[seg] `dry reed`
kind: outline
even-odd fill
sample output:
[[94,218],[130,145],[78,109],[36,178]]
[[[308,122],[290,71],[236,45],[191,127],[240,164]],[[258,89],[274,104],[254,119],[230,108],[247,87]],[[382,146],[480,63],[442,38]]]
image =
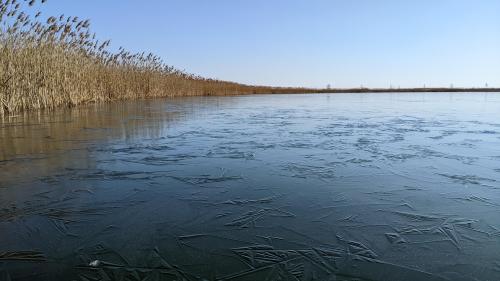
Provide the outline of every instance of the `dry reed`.
[[39,6],[47,0],[0,0],[0,116],[14,112],[35,109],[52,109],[57,107],[124,99],[174,96],[227,95],[257,93],[296,92],[300,89],[251,86],[205,78],[183,72],[166,64],[157,56],[150,54],[129,52],[122,48],[115,52],[108,51],[109,41],[99,41],[91,31],[89,20],[82,20],[77,17],[57,16],[43,17],[39,11],[34,11],[35,7]]

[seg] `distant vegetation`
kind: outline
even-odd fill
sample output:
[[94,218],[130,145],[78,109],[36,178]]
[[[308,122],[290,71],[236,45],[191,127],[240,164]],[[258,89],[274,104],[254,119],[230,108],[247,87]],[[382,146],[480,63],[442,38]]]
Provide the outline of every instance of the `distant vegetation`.
[[285,88],[253,86],[205,78],[186,73],[164,63],[157,55],[141,53],[132,53],[122,48],[115,52],[109,51],[110,41],[99,41],[91,31],[89,21],[69,16],[44,16],[36,9],[47,0],[0,0],[0,116],[14,112],[33,109],[50,109],[62,106],[70,107],[80,104],[102,102],[123,99],[176,96],[222,95],[262,93],[349,92],[366,92],[370,89],[337,90],[333,89],[322,90],[299,88]]

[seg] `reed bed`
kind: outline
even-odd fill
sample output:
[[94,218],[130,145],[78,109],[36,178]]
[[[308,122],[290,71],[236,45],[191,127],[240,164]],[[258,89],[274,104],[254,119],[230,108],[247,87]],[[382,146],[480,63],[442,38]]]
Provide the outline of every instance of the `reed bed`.
[[51,109],[63,106],[70,107],[81,104],[103,102],[124,99],[182,96],[217,95],[229,95],[259,93],[297,92],[301,89],[261,87],[245,85],[212,79],[208,79],[181,71],[164,63],[161,58],[153,54],[132,53],[120,47],[116,52],[109,51],[110,41],[99,41],[90,28],[90,21],[68,16],[43,16],[39,10],[47,0],[0,0],[0,116],[20,111],[36,109]]

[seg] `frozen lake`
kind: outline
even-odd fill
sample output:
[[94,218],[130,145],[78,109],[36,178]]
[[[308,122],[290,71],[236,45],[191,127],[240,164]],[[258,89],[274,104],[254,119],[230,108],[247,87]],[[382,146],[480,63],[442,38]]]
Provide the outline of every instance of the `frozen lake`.
[[394,93],[377,94],[262,95],[227,97],[201,97],[119,102],[60,110],[54,112],[23,114],[0,120],[0,280],[122,280],[407,280],[500,280],[500,93]]

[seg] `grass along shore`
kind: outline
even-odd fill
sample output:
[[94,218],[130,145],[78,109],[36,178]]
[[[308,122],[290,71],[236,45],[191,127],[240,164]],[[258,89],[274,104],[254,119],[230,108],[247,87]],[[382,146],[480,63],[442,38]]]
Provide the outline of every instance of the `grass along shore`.
[[[155,54],[133,53],[121,48],[116,52],[109,51],[110,41],[99,41],[91,31],[89,21],[69,16],[44,16],[39,10],[47,0],[0,0],[0,116],[22,111],[37,109],[51,109],[64,106],[69,107],[81,104],[103,102],[115,100],[159,97],[277,93],[318,93],[322,92],[337,93],[349,92],[446,91],[479,91],[478,89],[448,89],[444,88],[410,89],[320,89],[253,86],[205,78],[187,73],[166,64]],[[498,91],[500,89],[481,89],[480,91]]]

